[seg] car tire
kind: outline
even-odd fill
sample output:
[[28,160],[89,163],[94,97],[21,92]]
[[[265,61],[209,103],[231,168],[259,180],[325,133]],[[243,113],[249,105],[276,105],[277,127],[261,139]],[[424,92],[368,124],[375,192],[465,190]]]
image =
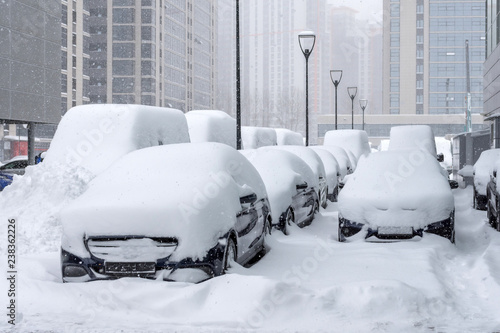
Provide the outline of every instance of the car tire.
[[223,268],[223,274],[227,273],[228,269],[231,267],[231,263],[237,261],[237,250],[236,245],[232,237],[229,237],[227,241],[226,249],[225,250]]
[[293,208],[288,208],[282,227],[282,231],[285,235],[289,235],[289,226],[293,223],[295,223],[295,219],[293,210],[291,209]]

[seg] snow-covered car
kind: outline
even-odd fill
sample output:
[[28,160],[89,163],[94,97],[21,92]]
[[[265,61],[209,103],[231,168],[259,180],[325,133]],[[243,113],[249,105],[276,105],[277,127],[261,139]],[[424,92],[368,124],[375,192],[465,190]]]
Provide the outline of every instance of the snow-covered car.
[[63,117],[59,125],[45,157],[44,163],[58,166],[63,165],[70,168],[79,168],[87,170],[92,175],[97,175],[106,169],[118,159],[128,153],[138,149],[154,146],[190,142],[189,133],[186,118],[182,111],[168,108],[128,104],[89,104],[72,107]]
[[309,148],[316,152],[321,159],[323,163],[325,169],[327,185],[328,189],[327,194],[327,199],[332,202],[336,202],[337,200],[339,188],[338,186],[341,178],[340,168],[338,163],[334,155],[325,149],[317,148],[319,146],[309,146]]
[[[28,157],[25,155],[20,155],[4,162],[0,167],[0,192],[7,186],[11,184],[15,175],[24,175],[26,167],[28,166]],[[39,154],[35,158],[35,163],[38,163],[42,161],[44,152]]]
[[339,229],[338,234],[339,242],[354,239],[364,239],[368,241],[384,241],[422,237],[424,233],[433,233],[449,239],[454,243],[454,198],[448,183],[441,173],[441,168],[435,156],[421,150],[400,150],[396,151],[385,151],[374,154],[370,154],[367,158],[361,159],[357,168],[351,176],[339,195],[338,203],[339,207]]
[[321,159],[313,150],[308,147],[302,146],[277,146],[272,149],[284,150],[293,153],[307,163],[317,178],[318,180],[318,187],[316,188],[318,195],[319,200],[319,204],[324,208],[326,208],[328,204],[327,202],[328,184],[327,184],[325,168]]
[[488,200],[487,195],[487,187],[490,180],[490,171],[497,161],[500,161],[500,149],[489,149],[482,152],[479,158],[476,162],[473,167],[473,179],[474,183],[473,188],[473,208],[480,210],[487,210],[487,204]]
[[500,161],[496,160],[491,168],[489,173],[490,179],[487,185],[486,191],[487,199],[487,215],[489,223],[492,227],[498,231],[500,231],[500,185],[498,179],[498,170],[500,170]]
[[277,134],[275,130],[276,129],[263,127],[242,126],[241,131],[242,149],[255,149],[266,146],[277,146]]
[[272,221],[265,186],[258,172],[247,159],[236,150],[222,143],[187,143],[145,148],[127,154],[89,183],[87,191],[61,212],[62,227],[61,258],[62,277],[64,282],[74,282],[125,277],[141,277],[167,280],[196,282],[223,274],[233,260],[243,265],[264,249],[266,233],[270,231]]
[[362,130],[347,129],[345,130],[332,130],[325,133],[323,145],[328,146],[338,146],[353,154],[355,159],[356,160],[351,163],[356,164],[359,159],[363,156],[366,156],[371,153],[371,150],[369,142],[367,133]]
[[397,126],[391,127],[389,147],[388,151],[396,151],[404,149],[415,149],[427,152],[433,156],[435,156],[438,162],[440,162],[442,175],[447,179],[451,188],[458,188],[459,184],[454,180],[449,180],[449,171],[441,164],[444,160],[444,155],[437,152],[435,137],[431,127],[427,125],[405,125],[401,126]]
[[318,197],[316,191],[318,184],[318,180],[308,165],[300,158],[291,152],[272,149],[265,147],[254,150],[244,150],[240,151],[254,166],[260,174],[265,184],[269,199],[274,227],[283,231],[283,233],[288,234],[288,227],[292,222],[301,227],[305,226],[311,223],[317,208]]
[[201,142],[217,142],[226,144],[236,149],[236,120],[226,113],[218,110],[194,110],[186,113],[185,116],[188,124],[190,140],[194,143]]
[[351,161],[348,155],[344,149],[340,147],[334,146],[330,146],[321,145],[317,146],[308,146],[316,151],[318,149],[322,149],[327,151],[331,153],[335,158],[339,164],[341,180],[347,175],[352,173],[354,171],[354,167],[352,166]]
[[300,133],[292,131],[288,129],[280,128],[275,128],[276,133],[277,137],[277,145],[304,145],[304,139],[302,135]]

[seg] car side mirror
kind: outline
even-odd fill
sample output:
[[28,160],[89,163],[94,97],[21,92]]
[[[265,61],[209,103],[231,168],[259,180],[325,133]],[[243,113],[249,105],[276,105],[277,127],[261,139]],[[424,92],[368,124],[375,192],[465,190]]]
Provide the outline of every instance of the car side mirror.
[[307,182],[303,182],[305,183],[298,184],[296,185],[296,189],[299,190],[303,190],[307,189],[308,185]]
[[449,180],[449,184],[451,189],[455,189],[459,188],[459,183],[455,180]]
[[254,193],[251,194],[246,196],[240,197],[240,202],[242,205],[246,204],[250,204],[254,203],[257,199],[257,195]]
[[443,153],[439,153],[438,155],[437,153],[437,158],[438,162],[442,162],[444,161],[444,157]]

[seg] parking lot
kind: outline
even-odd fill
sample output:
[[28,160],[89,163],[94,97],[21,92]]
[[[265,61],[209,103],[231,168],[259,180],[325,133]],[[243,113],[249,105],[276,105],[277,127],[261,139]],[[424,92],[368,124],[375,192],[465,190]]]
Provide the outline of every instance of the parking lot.
[[456,210],[456,245],[439,236],[426,234],[422,240],[391,243],[368,243],[361,241],[342,243],[337,242],[337,205],[332,203],[320,213],[311,225],[302,229],[293,226],[288,237],[275,230],[269,240],[270,251],[259,261],[249,268],[238,266],[231,268],[230,273],[199,284],[177,283],[128,278],[120,280],[65,284],[61,283],[59,252],[47,252],[27,254],[19,256],[18,302],[19,306],[17,332],[224,332],[457,332],[500,332],[500,255],[500,234],[487,225],[485,212],[471,209],[472,188],[454,190]]

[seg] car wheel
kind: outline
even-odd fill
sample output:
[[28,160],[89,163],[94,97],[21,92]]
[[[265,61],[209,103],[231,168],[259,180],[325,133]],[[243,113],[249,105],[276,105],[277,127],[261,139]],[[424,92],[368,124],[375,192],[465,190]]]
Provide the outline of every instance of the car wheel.
[[473,195],[473,200],[472,207],[475,209],[477,209],[477,193],[474,188]]
[[234,238],[229,237],[227,241],[227,242],[224,259],[223,271],[224,275],[230,267],[233,262],[236,262],[237,258],[237,254],[236,245],[233,239]]
[[293,223],[295,223],[295,219],[293,210],[290,208],[288,208],[284,222],[282,227],[282,231],[285,235],[289,235],[289,226]]

